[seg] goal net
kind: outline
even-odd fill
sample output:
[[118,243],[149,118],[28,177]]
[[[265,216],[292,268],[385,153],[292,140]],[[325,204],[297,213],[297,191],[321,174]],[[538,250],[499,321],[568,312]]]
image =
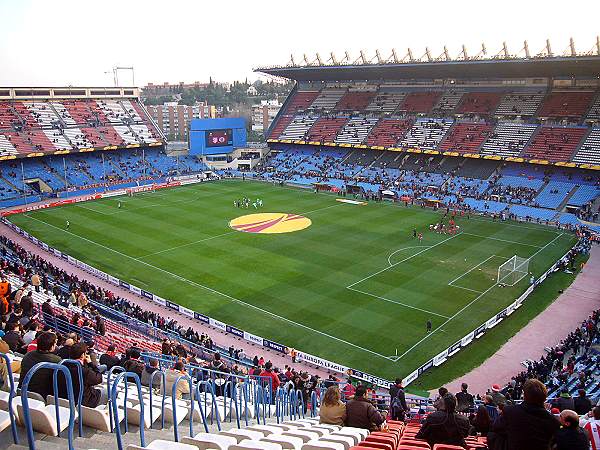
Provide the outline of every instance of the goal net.
[[529,263],[530,259],[520,257],[516,255],[498,267],[498,274],[497,283],[509,286],[513,286],[526,276],[529,274]]

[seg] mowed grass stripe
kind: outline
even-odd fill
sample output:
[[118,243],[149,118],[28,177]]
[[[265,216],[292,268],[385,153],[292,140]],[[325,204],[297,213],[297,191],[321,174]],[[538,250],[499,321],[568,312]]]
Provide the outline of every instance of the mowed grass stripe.
[[[454,319],[448,329],[441,330],[396,364],[381,357],[403,353],[426,335],[425,324],[429,314],[346,289],[347,285],[389,265],[388,258],[394,251],[418,243],[412,237],[413,226],[425,234],[423,245],[432,245],[448,237],[428,232],[429,224],[439,221],[443,213],[417,208],[398,207],[386,203],[358,206],[336,203],[333,196],[259,183],[232,180],[165,190],[158,196],[148,195],[125,198],[122,209],[117,208],[119,199],[107,199],[85,204],[112,214],[104,215],[83,208],[65,207],[31,214],[53,224],[54,228],[17,215],[11,220],[50,244],[133,284],[147,283],[149,291],[252,332],[350,366],[389,378],[404,375],[459,339],[517,297],[524,286],[492,290]],[[510,257],[514,254],[529,255],[537,248],[471,236],[461,236],[418,257],[398,266],[398,274],[378,281],[381,292],[402,293],[398,301],[450,317],[478,294],[446,285],[449,281],[492,254]],[[253,208],[237,210],[231,203],[244,195],[251,198],[261,197],[266,205],[261,211],[300,213],[327,207],[312,215],[313,225],[301,232],[278,235],[261,235],[237,232],[141,259],[170,273],[174,276],[130,259],[229,232],[228,223],[234,217],[255,212]],[[538,226],[495,222],[478,218],[458,218],[461,231],[542,246],[557,235],[554,230]],[[572,240],[571,236],[558,239],[556,248],[550,247],[537,256],[531,266],[539,273],[564,252]],[[71,221],[71,231],[129,256],[125,257],[65,234],[63,230],[66,217]],[[244,306],[189,282],[209,287],[253,306]],[[414,249],[398,253],[394,263],[421,250]],[[271,311],[286,320],[277,320],[254,307]],[[437,329],[446,319],[435,316],[432,320]],[[470,282],[485,284],[483,276]],[[291,322],[303,323],[308,328],[299,328]]]

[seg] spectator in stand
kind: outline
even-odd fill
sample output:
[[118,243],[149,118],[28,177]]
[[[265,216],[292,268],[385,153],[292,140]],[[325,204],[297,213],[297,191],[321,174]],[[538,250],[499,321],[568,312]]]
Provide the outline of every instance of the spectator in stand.
[[71,347],[75,344],[77,337],[78,336],[74,334],[70,334],[68,338],[64,341],[63,345],[60,347],[56,353],[61,359],[69,359],[70,357],[71,351]]
[[[145,367],[141,377],[141,381],[142,385],[149,387],[153,373],[159,370],[159,363],[157,359],[153,358],[149,358],[148,364]],[[161,387],[161,376],[155,376],[153,380],[153,387]]]
[[498,406],[506,404],[506,397],[499,391],[501,390],[499,385],[495,383],[492,387],[491,392],[491,396],[493,400],[493,403]]
[[434,402],[433,405],[436,410],[443,410],[445,407],[444,397],[447,393],[448,395],[448,390],[444,387],[440,387],[438,390],[438,396]]
[[565,387],[561,392],[561,393],[557,402],[556,405],[561,412],[564,410],[570,410],[574,409],[574,400],[570,394],[567,388]]
[[406,413],[409,409],[406,403],[406,399],[404,389],[403,391],[402,379],[397,378],[394,385],[391,386],[389,390],[390,398],[390,412],[392,420],[404,421]]
[[[86,344],[81,342],[72,345],[70,349],[70,359],[78,360],[82,367],[83,394],[82,399],[82,405],[90,408],[94,408],[101,404],[106,404],[108,397],[105,386],[102,386],[103,380],[102,375],[95,364],[91,361]],[[66,363],[71,374],[74,398],[78,398],[80,388],[78,370],[75,364],[70,363]],[[63,377],[58,376],[60,381],[58,387],[60,398],[67,398],[67,390],[66,383],[62,381]]]
[[437,444],[442,444],[462,446],[466,448],[465,437],[469,436],[470,424],[468,420],[465,416],[456,414],[456,399],[453,394],[446,393],[442,398],[443,408],[428,415],[416,436],[416,439],[423,439],[427,441],[432,448]]
[[109,345],[106,352],[100,356],[99,362],[107,367],[107,370],[109,370],[113,367],[119,365],[120,359],[116,355],[116,349],[114,345]]
[[366,387],[360,384],[356,389],[353,400],[348,401],[346,404],[346,426],[351,427],[361,428],[373,431],[378,430],[384,421],[384,419],[381,414],[377,411],[373,405],[366,397]]
[[484,405],[481,405],[477,408],[477,412],[472,421],[472,433],[478,433],[482,436],[486,436],[490,430],[491,424],[491,420],[488,411]]
[[145,365],[140,359],[141,354],[139,349],[134,347],[129,350],[129,354],[128,359],[124,362],[123,366],[126,371],[135,373],[141,378]]
[[[171,396],[174,385],[178,377],[187,375],[184,365],[183,361],[177,361],[174,365],[172,369],[167,370],[166,375],[166,395]],[[190,393],[189,382],[187,379],[182,379],[177,382],[176,392],[175,399],[189,398]]]
[[492,424],[491,432],[488,436],[488,444],[491,450],[503,449],[516,450],[524,449],[531,450],[547,450],[553,437],[561,425],[559,421],[544,407],[547,394],[547,390],[543,383],[536,379],[528,379],[523,386],[523,392],[524,398],[522,404],[505,406],[501,415]]
[[592,411],[585,416],[580,419],[580,423],[587,435],[590,441],[592,450],[600,450],[600,406],[595,406]]
[[4,343],[8,344],[11,352],[26,353],[26,346],[24,342],[20,331],[20,327],[18,322],[8,322],[5,327],[5,334],[3,337]]
[[28,331],[24,334],[22,339],[25,344],[28,345],[35,339],[38,331],[42,330],[42,328],[40,324],[35,321],[30,321],[25,328]]
[[[56,348],[57,336],[52,332],[47,331],[40,334],[37,340],[37,349],[26,354],[23,358],[21,364],[21,370],[18,387],[20,390],[23,381],[32,367],[41,362],[60,363],[61,359],[59,356],[53,353]],[[48,395],[54,394],[53,389],[53,372],[48,369],[39,369],[32,377],[29,384],[29,391],[39,393],[45,400]]]
[[319,423],[324,424],[343,426],[346,419],[346,405],[341,402],[341,397],[339,389],[337,386],[329,386],[326,391],[322,401],[319,413]]
[[31,277],[31,285],[34,287],[35,291],[35,292],[39,293],[40,291],[41,280],[39,275],[35,272],[34,271]]
[[490,417],[491,422],[494,422],[498,416],[499,415],[499,411],[498,406],[494,403],[493,398],[491,395],[486,395],[484,398],[484,405]]
[[51,300],[49,297],[42,305],[41,309],[42,309],[43,314],[54,317],[55,315],[55,313],[53,308],[51,305]]
[[346,384],[343,389],[342,392],[346,401],[353,399],[356,391],[356,388],[352,384],[350,378],[349,378],[346,383]]
[[589,413],[592,409],[592,404],[591,400],[587,397],[585,389],[578,389],[578,397],[574,398],[574,409],[577,414],[581,416]]
[[264,388],[268,388],[268,379],[272,380],[271,381],[271,391],[272,395],[271,396],[272,402],[274,405],[275,396],[276,392],[279,387],[281,383],[278,376],[273,370],[273,366],[270,360],[265,365],[265,370],[260,373],[260,377],[264,377],[262,380]]
[[99,315],[101,314],[96,314],[94,318],[95,322],[95,329],[96,333],[102,336],[105,336],[106,332],[106,328],[104,319]]
[[472,394],[468,393],[468,383],[462,383],[461,388],[461,392],[456,394],[457,406],[457,411],[462,413],[470,411],[474,406],[474,398]]
[[553,450],[588,450],[590,446],[590,442],[583,429],[579,425],[579,417],[575,411],[565,409],[560,414],[560,420],[562,427],[555,433]]
[[31,292],[29,290],[25,295],[21,297],[21,300],[19,304],[22,310],[22,313],[24,317],[31,317],[33,314],[34,303]]

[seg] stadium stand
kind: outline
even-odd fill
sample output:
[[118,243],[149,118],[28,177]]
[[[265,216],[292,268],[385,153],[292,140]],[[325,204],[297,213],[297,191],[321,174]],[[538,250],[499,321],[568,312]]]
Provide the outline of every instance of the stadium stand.
[[309,131],[307,137],[307,141],[314,141],[322,143],[329,142],[334,142],[336,135],[348,120],[347,118],[335,118],[320,117],[314,124]]
[[573,162],[583,164],[600,165],[600,128],[593,128],[579,148],[573,158]]
[[337,104],[335,108],[336,111],[361,111],[365,109],[371,102],[375,94],[374,92],[370,91],[349,91],[343,96]]
[[319,93],[318,91],[298,91],[291,99],[287,105],[285,110],[286,114],[291,114],[299,112],[306,111],[311,105],[314,100],[318,97]]
[[451,119],[417,119],[412,127],[398,145],[404,147],[419,147],[429,149],[435,148],[442,140],[453,123]]
[[411,92],[407,94],[403,102],[398,109],[399,112],[414,113],[427,113],[431,111],[438,101],[441,96],[441,91],[426,91],[422,92],[416,91],[418,92]]
[[463,153],[478,152],[479,148],[486,139],[492,130],[492,126],[484,123],[455,123],[439,146],[439,150],[447,151],[451,150],[456,152]]
[[345,144],[358,144],[362,143],[373,128],[377,124],[378,120],[377,118],[362,118],[359,117],[355,118],[351,118],[344,126],[338,134],[335,140],[336,143]]
[[507,93],[502,99],[495,112],[495,115],[500,116],[533,116],[535,115],[543,100],[545,95],[545,91],[534,91],[530,92]]
[[453,113],[456,108],[460,102],[465,92],[464,90],[458,90],[450,89],[444,91],[437,103],[433,108],[433,113],[440,114],[448,114]]
[[538,113],[538,117],[573,118],[581,118],[587,113],[594,96],[594,92],[588,91],[573,92],[571,91],[554,91],[547,95]]
[[547,160],[552,162],[570,160],[573,154],[586,134],[588,130],[587,128],[556,127],[548,127],[542,126],[539,131],[532,139],[529,146],[524,150],[523,155],[529,158]]
[[324,88],[314,100],[309,108],[310,110],[327,112],[332,111],[343,96],[345,95],[346,91],[343,89],[328,88]]
[[283,132],[279,135],[283,139],[287,139],[298,140],[303,139],[308,131],[319,117],[307,115],[296,115],[293,119],[287,126]]
[[367,145],[389,147],[393,146],[397,143],[399,139],[403,138],[412,126],[413,122],[409,119],[391,119],[384,118],[379,121],[368,136],[366,141]]
[[465,114],[488,115],[492,113],[496,108],[502,97],[502,92],[472,92],[463,95],[461,101],[456,110],[457,113]]
[[392,114],[404,100],[406,96],[406,92],[397,92],[379,91],[373,98],[368,106],[365,108],[365,112],[370,113],[375,113]]
[[520,124],[505,122],[498,124],[482,147],[481,153],[488,154],[494,154],[502,156],[518,156],[527,145],[539,126],[532,124]]
[[592,105],[588,113],[587,118],[588,119],[596,121],[600,120],[600,94],[598,95],[597,95],[595,100]]

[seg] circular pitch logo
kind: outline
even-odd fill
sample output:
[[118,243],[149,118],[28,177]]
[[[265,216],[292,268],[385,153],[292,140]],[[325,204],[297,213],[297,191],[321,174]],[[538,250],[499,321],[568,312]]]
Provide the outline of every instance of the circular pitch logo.
[[311,225],[311,220],[301,215],[284,213],[256,213],[242,216],[234,219],[229,222],[229,226],[234,230],[251,233],[264,233],[268,234],[285,233],[293,232],[303,230]]

